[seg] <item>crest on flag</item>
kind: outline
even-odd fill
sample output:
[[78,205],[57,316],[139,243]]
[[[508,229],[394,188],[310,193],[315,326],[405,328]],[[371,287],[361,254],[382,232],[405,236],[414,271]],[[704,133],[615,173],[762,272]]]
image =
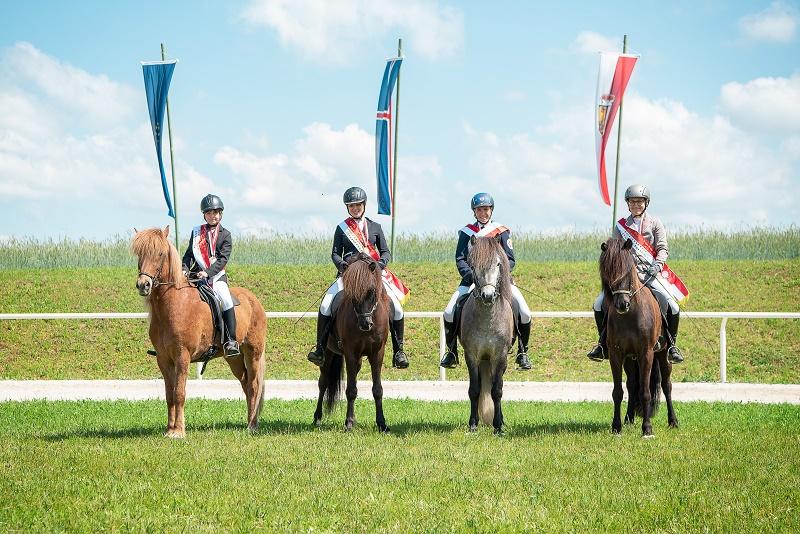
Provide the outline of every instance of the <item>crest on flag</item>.
[[606,94],[601,96],[597,111],[598,123],[598,130],[601,136],[604,135],[609,115],[608,111],[615,99],[614,94]]

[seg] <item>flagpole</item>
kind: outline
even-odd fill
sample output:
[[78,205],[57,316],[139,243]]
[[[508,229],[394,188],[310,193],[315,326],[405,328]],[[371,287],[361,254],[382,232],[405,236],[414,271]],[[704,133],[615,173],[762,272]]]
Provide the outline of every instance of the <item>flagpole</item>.
[[[174,225],[175,223],[175,241],[176,249],[180,250],[179,241],[178,218],[178,212],[177,191],[175,177],[173,150],[173,144],[171,128],[170,110],[168,96],[166,102],[167,121],[169,142],[170,146],[170,157],[172,181],[173,195]],[[165,47],[163,43],[161,43],[161,49],[162,61],[166,61],[165,52]]]
[[[613,206],[612,225],[611,230],[613,235],[617,219],[617,194],[619,178],[620,153],[621,143],[622,114],[623,110],[623,100],[620,99],[619,111],[618,134],[616,155],[615,176],[614,193]],[[627,52],[627,35],[624,35],[623,40],[623,54]]]
[[[390,251],[396,261],[397,258],[396,251],[394,246],[395,236],[396,199],[397,181],[397,144],[398,134],[399,112],[400,84],[400,72],[398,71],[396,84],[395,109],[393,118],[394,122],[394,143],[393,166],[392,195],[392,204],[391,208],[392,214]],[[398,57],[402,57],[402,38],[398,38]]]

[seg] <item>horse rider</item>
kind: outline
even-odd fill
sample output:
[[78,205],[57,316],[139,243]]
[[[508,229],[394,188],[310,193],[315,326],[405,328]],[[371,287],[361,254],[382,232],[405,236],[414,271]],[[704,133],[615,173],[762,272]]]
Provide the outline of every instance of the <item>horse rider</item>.
[[[321,367],[324,359],[324,350],[332,324],[332,317],[338,304],[334,299],[344,288],[341,276],[346,265],[346,259],[352,254],[356,254],[362,251],[370,255],[370,248],[374,253],[379,266],[384,272],[391,259],[391,255],[381,225],[364,216],[367,199],[366,193],[361,187],[350,187],[344,193],[343,198],[349,217],[337,226],[334,235],[331,258],[337,269],[337,277],[325,293],[318,313],[316,347],[307,356],[308,360]],[[390,314],[390,329],[393,351],[392,366],[403,370],[409,366],[409,361],[404,349],[404,313],[395,288],[387,279],[385,271],[381,277],[391,301]]]
[[[455,254],[456,265],[462,279],[444,311],[444,321],[447,349],[440,362],[440,367],[453,368],[458,365],[457,338],[461,308],[469,293],[474,287],[472,270],[466,260],[470,247],[470,239],[471,235],[492,237],[499,236],[500,243],[508,259],[510,271],[515,267],[515,260],[510,229],[503,225],[492,220],[494,201],[490,194],[481,191],[472,197],[470,205],[476,221],[463,227],[460,231]],[[527,370],[532,368],[527,354],[531,328],[531,312],[523,296],[512,280],[511,286],[512,304],[518,336],[518,351],[516,362],[519,369]]]
[[[676,300],[666,287],[659,273],[668,258],[669,252],[665,227],[658,218],[646,212],[650,202],[650,191],[645,185],[634,184],[626,189],[625,198],[630,214],[625,220],[625,226],[637,232],[650,244],[655,252],[655,258],[647,258],[634,250],[634,257],[640,281],[650,288],[658,302],[664,329],[669,335],[665,336],[668,347],[668,360],[673,363],[681,363],[685,359],[676,344],[680,314],[680,309]],[[595,361],[600,361],[609,356],[606,341],[606,324],[605,295],[602,289],[593,306],[595,320],[599,336],[599,342],[586,356]],[[615,226],[613,237],[623,238],[619,226]]]
[[187,248],[182,259],[184,275],[194,274],[198,279],[205,281],[219,298],[222,304],[222,315],[225,333],[223,344],[224,357],[229,358],[240,355],[239,345],[236,339],[236,321],[234,303],[228,284],[228,280],[225,268],[232,250],[232,234],[220,224],[223,215],[224,205],[220,197],[209,193],[201,201],[200,208],[206,223],[193,228]]

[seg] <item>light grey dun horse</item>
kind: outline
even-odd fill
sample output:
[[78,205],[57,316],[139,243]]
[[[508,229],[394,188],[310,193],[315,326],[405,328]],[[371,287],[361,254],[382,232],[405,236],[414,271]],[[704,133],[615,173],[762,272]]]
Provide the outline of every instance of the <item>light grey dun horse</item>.
[[508,260],[497,238],[472,236],[470,240],[471,246],[467,261],[473,270],[474,288],[464,305],[461,321],[460,334],[470,379],[469,394],[471,405],[469,424],[470,431],[476,430],[479,420],[486,425],[492,424],[496,433],[502,433],[503,419],[501,405],[504,373],[507,367],[507,354],[512,344],[514,326],[511,302],[511,280]]

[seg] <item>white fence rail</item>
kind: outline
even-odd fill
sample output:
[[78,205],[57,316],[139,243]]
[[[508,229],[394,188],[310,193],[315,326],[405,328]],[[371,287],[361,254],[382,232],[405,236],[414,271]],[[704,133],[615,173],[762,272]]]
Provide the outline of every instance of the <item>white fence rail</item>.
[[[720,344],[720,383],[727,383],[727,333],[726,329],[728,319],[800,319],[800,313],[784,312],[694,312],[684,311],[681,315],[688,318],[709,319],[721,319],[721,324],[719,336]],[[0,320],[77,320],[100,319],[147,319],[147,313],[0,313]],[[587,311],[564,311],[558,312],[545,311],[532,313],[533,318],[592,318],[594,313]],[[438,319],[440,324],[440,331],[439,354],[443,355],[445,348],[444,325],[441,312],[406,312],[405,316],[409,318],[423,318]],[[316,319],[316,313],[306,312],[266,312],[267,318],[295,318]],[[446,370],[440,367],[440,380],[446,380]],[[200,365],[198,364],[197,375],[200,379]]]

